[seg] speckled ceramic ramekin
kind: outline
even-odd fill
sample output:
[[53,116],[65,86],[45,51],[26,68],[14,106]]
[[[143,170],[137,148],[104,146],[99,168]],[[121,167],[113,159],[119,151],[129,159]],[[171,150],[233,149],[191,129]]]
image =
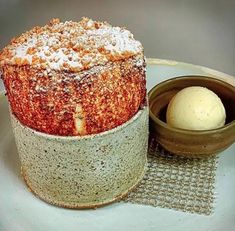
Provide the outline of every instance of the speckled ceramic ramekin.
[[148,108],[144,107],[133,117],[125,123],[111,130],[98,134],[79,137],[70,137],[50,135],[33,130],[23,125],[11,113],[11,119],[17,147],[20,158],[23,177],[29,189],[33,192],[40,198],[52,204],[63,207],[74,208],[92,208],[101,206],[122,198],[141,180],[144,174],[147,161],[148,129]]

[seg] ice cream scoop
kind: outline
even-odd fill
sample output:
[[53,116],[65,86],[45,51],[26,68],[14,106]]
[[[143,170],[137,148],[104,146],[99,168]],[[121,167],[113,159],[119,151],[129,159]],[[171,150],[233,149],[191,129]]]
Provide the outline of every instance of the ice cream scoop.
[[214,129],[222,126],[225,124],[226,114],[224,106],[222,102],[218,96],[212,91],[204,87],[196,86],[187,87],[178,92],[171,100],[169,104],[167,110],[166,119],[168,125],[173,127],[192,130],[205,130]]

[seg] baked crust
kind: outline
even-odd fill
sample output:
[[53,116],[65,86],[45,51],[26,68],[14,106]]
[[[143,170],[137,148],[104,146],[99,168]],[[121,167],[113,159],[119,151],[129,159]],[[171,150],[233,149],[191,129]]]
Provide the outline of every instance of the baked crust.
[[19,120],[24,124],[36,130],[50,134],[63,135],[81,135],[98,133],[115,127],[127,121],[137,112],[145,97],[146,91],[145,87],[146,83],[145,76],[145,70],[143,66],[136,66],[134,57],[126,60],[107,63],[105,66],[96,67],[88,72],[86,71],[79,75],[65,72],[55,72],[49,75],[42,71],[32,68],[28,65],[17,67],[19,66],[5,65],[2,67],[5,85],[12,111]]
[[[145,99],[146,91],[145,64],[142,47],[133,38],[129,37],[130,41],[121,37],[116,39],[124,40],[128,47],[121,47],[109,50],[109,45],[102,47],[102,42],[94,44],[86,43],[82,49],[82,53],[77,49],[74,54],[79,55],[80,61],[72,66],[65,60],[61,65],[57,65],[60,61],[52,63],[50,59],[42,61],[40,57],[42,51],[45,56],[45,45],[41,44],[40,51],[35,51],[31,54],[29,54],[32,48],[28,47],[25,54],[17,58],[17,50],[22,49],[30,44],[27,37],[38,35],[45,32],[54,35],[55,31],[50,32],[47,25],[46,29],[38,28],[24,34],[19,38],[15,39],[8,47],[4,48],[0,55],[0,66],[4,83],[12,111],[19,120],[25,125],[36,130],[50,134],[67,136],[93,134],[105,131],[120,125],[130,119],[138,110]],[[108,35],[108,41],[113,42],[112,38],[113,34],[112,28],[109,24],[104,24],[83,19],[81,23],[83,29],[88,25],[93,29],[85,29],[85,35],[88,31],[101,29],[106,31],[105,39]],[[68,24],[66,27],[58,21],[54,21],[49,28],[53,28],[57,25],[61,25],[62,29],[67,30]],[[95,58],[95,62],[85,62],[87,53]],[[76,29],[77,24],[70,22],[69,25],[73,25]],[[67,47],[67,51],[74,52]],[[125,37],[128,31],[124,30]],[[89,49],[85,52],[86,45]],[[60,46],[63,47],[62,40]],[[119,37],[118,33],[114,36]],[[129,48],[130,44],[134,46]],[[56,54],[56,51],[50,55]],[[70,57],[69,54],[65,57]]]

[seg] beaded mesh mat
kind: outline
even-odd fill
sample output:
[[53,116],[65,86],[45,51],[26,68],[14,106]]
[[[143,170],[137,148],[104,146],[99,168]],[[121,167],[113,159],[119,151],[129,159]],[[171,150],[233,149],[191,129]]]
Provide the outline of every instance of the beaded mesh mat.
[[148,168],[144,177],[137,188],[128,195],[123,201],[137,204],[150,205],[156,207],[160,207],[174,209],[194,213],[209,215],[213,212],[213,208],[215,196],[214,192],[215,188],[215,177],[218,159],[218,156],[200,159],[190,159],[173,155],[165,151],[153,141],[150,141],[148,159]]

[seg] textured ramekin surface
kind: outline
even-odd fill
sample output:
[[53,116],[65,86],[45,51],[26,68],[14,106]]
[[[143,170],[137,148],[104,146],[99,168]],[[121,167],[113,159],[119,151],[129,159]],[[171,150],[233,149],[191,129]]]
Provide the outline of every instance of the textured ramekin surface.
[[147,161],[148,131],[148,107],[144,107],[133,117],[128,121],[120,126],[105,132],[93,135],[70,137],[50,135],[33,130],[21,124],[12,113],[11,119],[16,142],[21,162],[22,174],[30,190],[42,199],[52,204],[64,207],[73,208],[89,208],[101,206],[112,202],[126,195],[139,181],[143,176]]

